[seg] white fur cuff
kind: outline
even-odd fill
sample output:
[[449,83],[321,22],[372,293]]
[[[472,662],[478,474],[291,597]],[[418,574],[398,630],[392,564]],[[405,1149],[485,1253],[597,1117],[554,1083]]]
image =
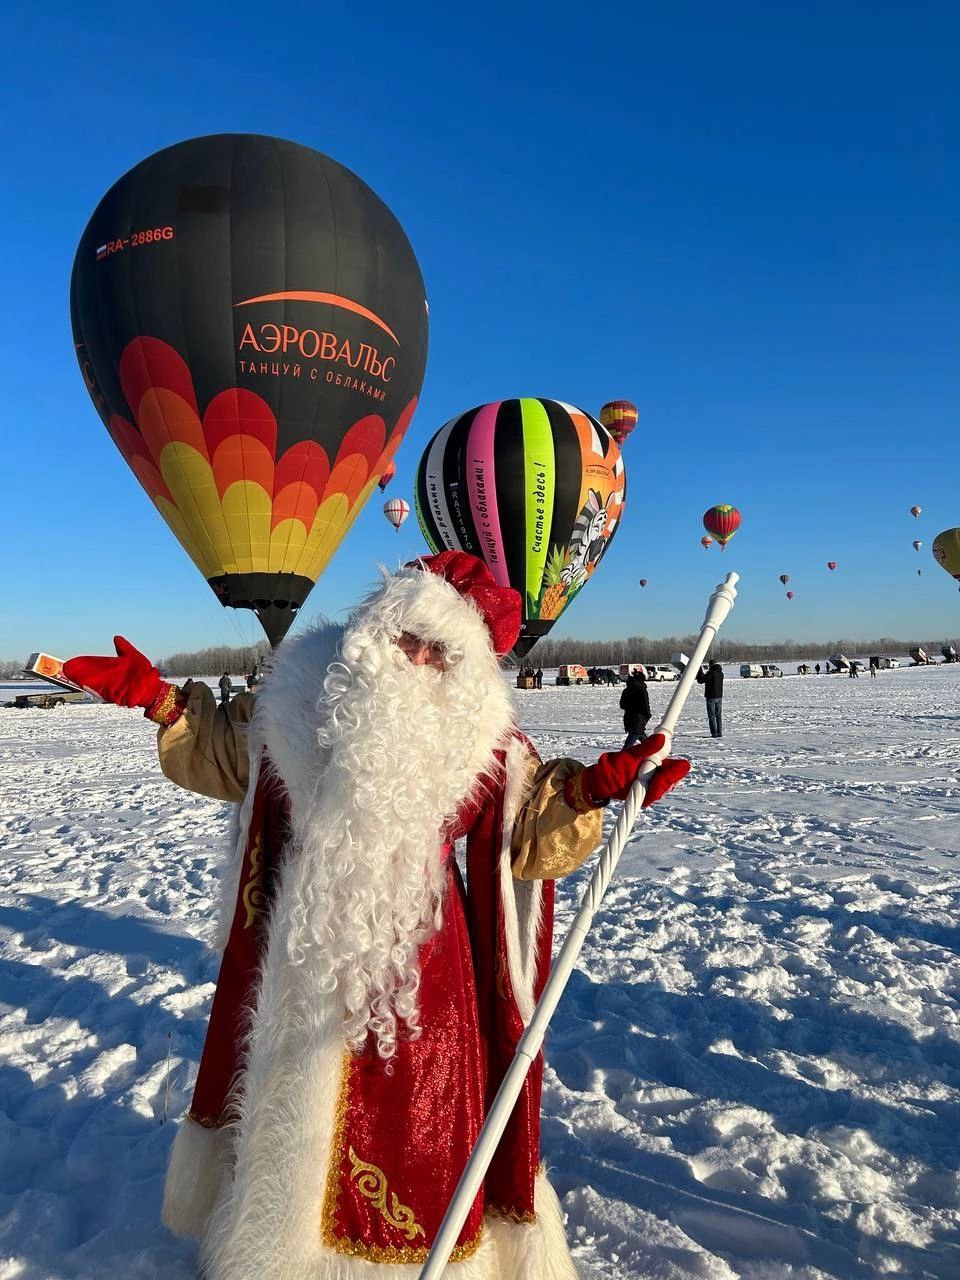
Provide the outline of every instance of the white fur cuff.
[[188,1117],[182,1122],[172,1147],[165,1182],[162,1214],[163,1222],[174,1235],[200,1238],[205,1233],[208,1220],[217,1200],[223,1178],[232,1158],[232,1133],[226,1128],[205,1128]]

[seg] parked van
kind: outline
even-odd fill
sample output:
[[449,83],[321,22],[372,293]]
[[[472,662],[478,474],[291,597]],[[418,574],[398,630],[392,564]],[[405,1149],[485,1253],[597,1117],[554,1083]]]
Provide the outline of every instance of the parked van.
[[878,655],[870,656],[870,665],[874,667],[878,670],[887,670],[899,668],[900,664],[899,659]]
[[678,681],[680,678],[680,673],[676,668],[668,664],[656,664],[647,666],[647,677],[648,681]]
[[761,669],[763,678],[782,678],[783,673],[777,664],[761,664]]
[[743,678],[762,678],[764,673],[761,664],[745,663],[740,665],[740,676]]
[[582,664],[567,664],[559,667],[555,684],[559,686],[581,685],[587,683],[589,678],[587,670]]
[[645,665],[641,663],[619,664],[618,673],[622,680],[626,680],[631,674],[643,674],[645,678],[649,678],[647,669]]

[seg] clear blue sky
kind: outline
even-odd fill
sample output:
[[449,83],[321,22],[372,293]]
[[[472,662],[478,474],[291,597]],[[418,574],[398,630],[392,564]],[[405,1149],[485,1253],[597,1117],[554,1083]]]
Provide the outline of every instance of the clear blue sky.
[[[625,449],[631,491],[625,521],[597,576],[557,625],[554,635],[670,634],[694,629],[720,569],[737,568],[744,580],[729,634],[754,639],[960,633],[960,595],[927,553],[934,534],[960,522],[957,92],[960,11],[954,3],[714,3],[411,5],[197,4],[69,6],[56,0],[6,19],[9,56],[1,89],[4,128],[2,446],[0,657],[106,650],[116,629],[153,655],[258,636],[253,618],[220,608],[122,461],[89,402],[73,357],[66,291],[76,243],[98,200],[115,179],[146,155],[181,138],[226,130],[280,134],[327,152],[360,174],[398,214],[420,258],[431,307],[431,344],[422,404],[400,454],[392,494],[409,496],[419,454],[431,433],[453,414],[492,398],[543,394],[597,410],[610,397],[636,400],[642,420]],[[414,518],[395,536],[372,500],[311,596],[303,613],[342,611],[375,569],[423,549]],[[702,510],[724,500],[741,506],[745,523],[724,557],[700,548]],[[788,605],[776,576],[789,571],[797,598]]]

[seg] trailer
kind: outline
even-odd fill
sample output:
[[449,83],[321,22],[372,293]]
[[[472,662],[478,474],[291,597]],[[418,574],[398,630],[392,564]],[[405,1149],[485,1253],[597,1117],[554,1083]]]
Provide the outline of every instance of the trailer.
[[940,648],[944,663],[955,663],[960,661],[960,655],[958,655],[957,649],[951,644],[945,644]]
[[931,665],[935,665],[935,661],[927,655],[922,647],[917,646],[909,651],[912,661],[912,665],[918,666]]
[[16,695],[13,701],[6,705],[20,709],[38,708],[43,709],[52,709],[70,703],[80,703],[92,701],[84,691],[75,691],[64,690],[60,692],[25,694]]

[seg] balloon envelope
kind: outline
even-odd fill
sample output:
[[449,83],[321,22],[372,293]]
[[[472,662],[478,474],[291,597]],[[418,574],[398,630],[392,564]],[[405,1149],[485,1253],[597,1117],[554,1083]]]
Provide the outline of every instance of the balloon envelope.
[[713,545],[713,539],[709,536],[703,536],[700,541],[702,546],[706,549]]
[[794,593],[793,591],[789,591],[786,594],[786,598],[791,601],[794,597]]
[[123,176],[102,199],[80,241],[70,287],[75,350],[91,398],[112,437],[147,493],[224,605],[255,610],[271,642],[280,640],[398,448],[416,407],[426,360],[427,318],[421,270],[402,228],[385,204],[355,175],[333,160],[303,146],[271,137],[235,134],[192,139],[160,151]]
[[394,498],[389,500],[384,504],[383,513],[392,525],[398,530],[408,517],[410,513],[410,506],[404,499]]
[[396,473],[396,466],[395,462],[391,461],[387,465],[378,481],[378,486],[382,492],[394,477]]
[[837,566],[837,562],[831,561],[827,563],[827,568],[831,571],[835,570]]
[[647,587],[648,580],[642,577],[639,581],[639,585],[643,588]]
[[937,535],[932,544],[932,554],[939,565],[948,573],[960,581],[960,528],[952,528]]
[[778,577],[782,584],[786,585],[789,580],[789,574],[782,574]]
[[521,658],[551,626],[591,578],[620,524],[626,493],[624,465],[616,442],[601,424],[579,408],[555,400],[526,398],[484,404],[452,419],[435,434],[420,460],[415,497],[418,522],[432,550],[460,549],[482,557],[499,584],[513,586],[524,599],[523,622],[514,653]]
[[919,551],[923,545],[921,540],[914,540],[912,544],[915,551]]
[[719,504],[712,507],[705,512],[703,518],[703,523],[708,533],[714,537],[723,549],[740,527],[741,521],[741,514],[738,509],[729,504]]
[[921,514],[922,508],[919,506],[913,506],[910,510],[911,514],[916,518]]
[[605,426],[620,447],[638,423],[638,410],[636,405],[626,400],[616,400],[604,404],[600,411],[599,418],[601,424]]

